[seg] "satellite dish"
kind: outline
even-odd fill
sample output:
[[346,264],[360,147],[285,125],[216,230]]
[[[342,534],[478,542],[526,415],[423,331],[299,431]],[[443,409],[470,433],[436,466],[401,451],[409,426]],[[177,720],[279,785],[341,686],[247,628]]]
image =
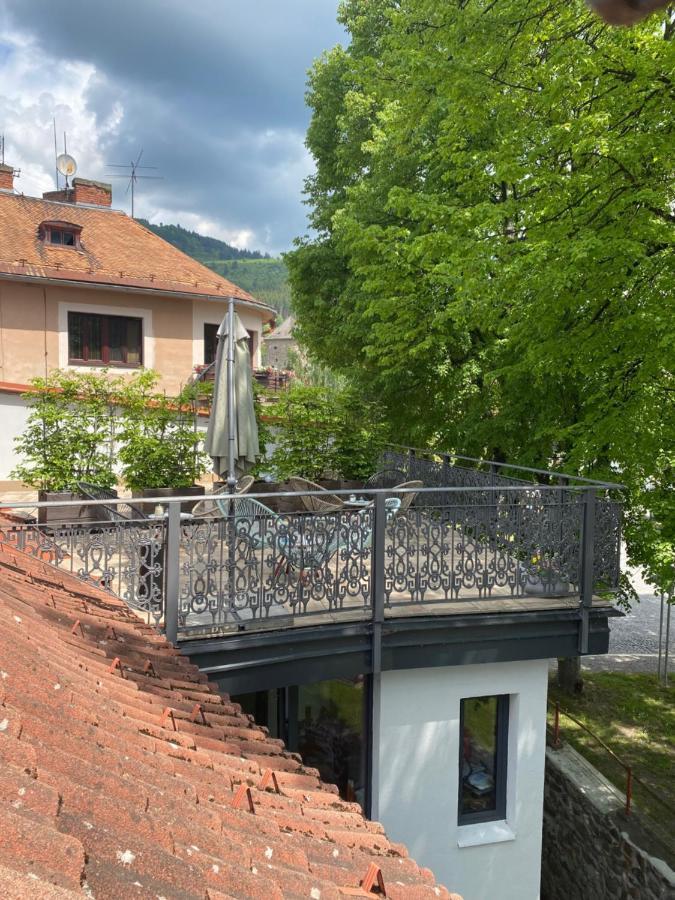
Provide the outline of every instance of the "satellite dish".
[[75,160],[71,155],[64,153],[57,156],[56,164],[58,171],[67,178],[73,176],[77,170],[77,165]]

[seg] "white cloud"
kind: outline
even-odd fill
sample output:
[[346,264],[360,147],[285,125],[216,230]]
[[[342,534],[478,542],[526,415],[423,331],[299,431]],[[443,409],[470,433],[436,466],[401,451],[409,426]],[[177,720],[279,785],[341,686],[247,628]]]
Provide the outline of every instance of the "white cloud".
[[[51,0],[0,0],[0,132],[6,136],[6,161],[21,169],[16,189],[35,196],[54,187],[53,117],[57,119],[59,152],[67,131],[68,151],[77,159],[79,176],[109,181],[113,171],[105,164],[129,162],[143,146],[145,163],[157,166],[163,180],[140,182],[136,196],[136,214],[156,222],[177,223],[240,246],[274,253],[289,247],[294,236],[306,230],[306,214],[301,195],[304,178],[312,171],[312,161],[303,144],[308,113],[304,106],[305,72],[314,58],[344,34],[335,21],[336,0],[292,0],[281,6],[274,0],[234,3],[223,16],[222,0],[204,0],[204,5],[189,9],[179,0],[116,0],[115,4],[93,4],[88,0],[70,0],[69,16],[64,18]],[[113,205],[129,210],[125,181],[113,179]]]
[[29,195],[38,195],[55,187],[53,120],[57,122],[58,151],[63,151],[63,132],[67,134],[69,152],[76,156],[80,174],[101,170],[104,165],[100,150],[102,135],[118,128],[123,118],[123,110],[119,106],[111,119],[97,123],[94,114],[87,108],[86,93],[96,70],[91,64],[75,61],[65,62],[46,55],[28,36],[5,30],[0,33],[0,42],[4,51],[0,65],[0,83],[3,87],[0,96],[0,128],[5,136],[5,160],[22,171],[16,182],[17,189]]

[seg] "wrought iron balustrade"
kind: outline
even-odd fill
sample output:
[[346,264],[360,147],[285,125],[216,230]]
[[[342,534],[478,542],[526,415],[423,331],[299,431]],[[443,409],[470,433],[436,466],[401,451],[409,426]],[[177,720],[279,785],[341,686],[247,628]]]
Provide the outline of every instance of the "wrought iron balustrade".
[[[323,515],[304,511],[301,492],[270,495],[247,495],[248,503],[223,507],[223,515],[215,518],[180,518],[180,500],[145,500],[147,509],[161,502],[169,512],[161,518],[40,525],[0,519],[0,540],[116,594],[152,623],[164,628],[171,639],[192,638],[228,632],[399,616],[427,611],[445,613],[526,608],[556,601],[588,610],[594,595],[618,586],[622,506],[611,485],[568,479],[560,483],[540,483],[524,472],[522,477],[453,463],[452,459],[391,449],[381,463],[425,484],[421,490],[364,490],[360,493],[370,502],[350,503],[348,491],[339,492],[345,507]],[[294,498],[299,510],[279,515],[261,504],[280,497]],[[9,515],[19,504],[6,504],[3,511]]]

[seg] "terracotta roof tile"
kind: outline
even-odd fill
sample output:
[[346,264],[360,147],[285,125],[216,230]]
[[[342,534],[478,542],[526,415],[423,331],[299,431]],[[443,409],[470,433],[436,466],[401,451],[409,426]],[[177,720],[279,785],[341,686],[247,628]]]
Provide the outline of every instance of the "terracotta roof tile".
[[[273,319],[273,310],[250,294],[182,252],[122,212],[113,209],[58,202],[0,191],[0,272],[19,277],[43,277],[53,279],[105,285],[120,285],[162,292],[183,293],[225,298],[231,295],[255,305]],[[47,245],[39,237],[39,226],[43,221],[62,220],[81,227],[81,249]]]
[[166,898],[170,900],[318,897],[333,900],[346,896],[376,896],[363,890],[376,871],[385,883],[387,897],[425,900],[451,896],[409,858],[406,849],[389,841],[379,824],[366,821],[357,805],[340,800],[335,787],[321,782],[317,771],[308,767],[213,686],[198,669],[114,597],[0,543],[0,892],[5,899],[29,896],[67,900],[71,896]]

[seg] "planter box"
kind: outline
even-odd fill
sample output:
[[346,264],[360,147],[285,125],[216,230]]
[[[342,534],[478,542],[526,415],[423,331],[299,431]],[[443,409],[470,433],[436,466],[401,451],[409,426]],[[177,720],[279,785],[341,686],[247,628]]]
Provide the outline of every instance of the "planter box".
[[[77,522],[95,522],[106,521],[105,517],[101,514],[100,507],[93,505],[91,506],[59,506],[48,508],[38,508],[38,524],[45,524],[52,525]],[[80,493],[65,491],[58,492],[38,491],[38,502],[62,502],[85,499]]]
[[[192,485],[192,486],[180,488],[148,488],[132,492],[132,497],[137,499],[157,497],[168,500],[174,497],[186,496],[195,497],[195,501],[184,501],[181,505],[181,512],[190,513],[195,505],[205,494],[205,488],[201,485]],[[149,504],[143,504],[142,507],[146,515],[150,514],[155,511],[149,508]]]
[[549,579],[543,579],[539,576],[534,576],[525,574],[522,581],[524,594],[532,596],[541,597],[559,598],[567,596],[570,592],[570,582],[562,580],[562,576],[556,576]]

